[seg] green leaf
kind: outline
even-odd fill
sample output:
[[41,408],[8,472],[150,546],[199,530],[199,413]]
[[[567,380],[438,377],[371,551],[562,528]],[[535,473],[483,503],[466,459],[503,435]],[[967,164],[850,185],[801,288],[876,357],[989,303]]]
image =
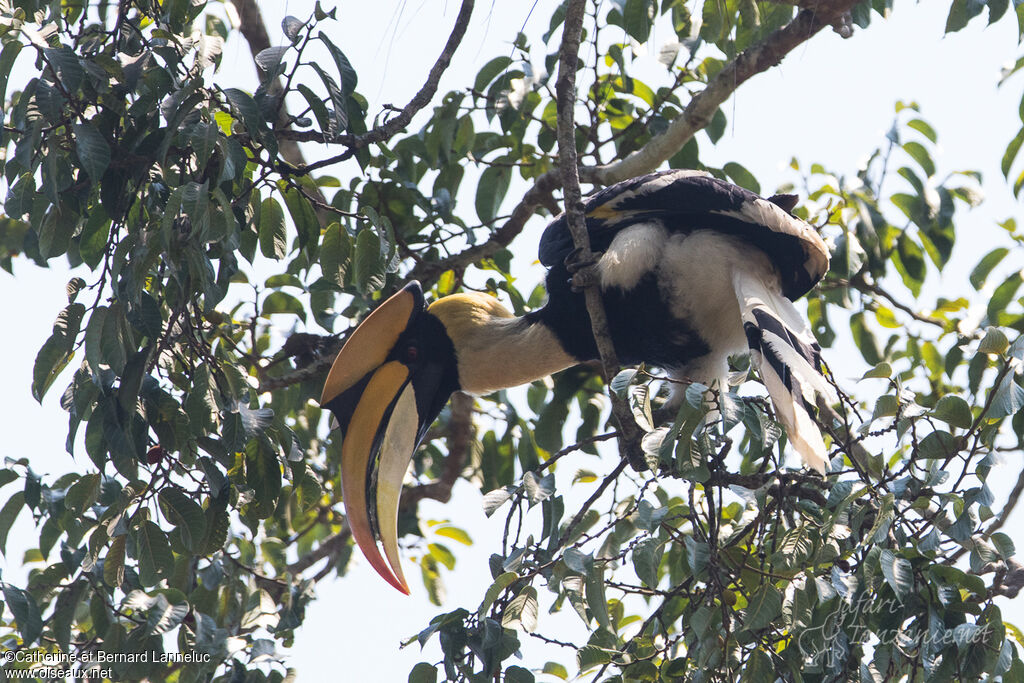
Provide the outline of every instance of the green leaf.
[[466,546],[470,546],[473,545],[473,541],[467,532],[460,528],[452,526],[444,526],[434,529],[434,533],[439,536],[450,538]]
[[995,395],[992,400],[992,404],[985,417],[991,419],[996,419],[1008,416],[1014,415],[1024,407],[1024,388],[1017,384],[1013,372],[1008,372],[1003,377],[995,391]]
[[604,571],[602,563],[591,563],[585,581],[585,588],[586,600],[592,616],[603,629],[611,631],[610,621],[605,593]]
[[179,489],[171,488],[165,488],[159,492],[159,500],[162,512],[167,520],[178,529],[181,535],[182,542],[187,550],[199,554],[202,550],[206,532],[206,523],[203,509],[194,501]]
[[985,1],[973,0],[953,0],[947,18],[945,29],[945,33],[949,33],[956,32],[962,29],[985,8]]
[[328,37],[322,30],[318,35],[319,39],[326,45],[334,61],[339,73],[341,90],[345,95],[349,95],[354,91],[358,81],[356,72],[345,55]]
[[85,76],[85,71],[75,52],[69,47],[63,45],[55,48],[46,48],[42,51],[47,61],[53,68],[60,82],[69,93],[76,94]]
[[82,304],[76,303],[68,306],[59,314],[51,335],[37,354],[33,370],[32,395],[40,404],[48,389],[73,356],[73,349],[80,327],[85,308]]
[[331,118],[328,110],[323,100],[312,91],[309,87],[304,84],[297,84],[296,88],[303,96],[316,119],[319,129],[325,133],[330,133],[334,123]]
[[174,559],[166,534],[153,521],[145,520],[138,527],[135,534],[137,558],[139,562],[140,578],[144,586],[153,586],[163,577],[168,577],[173,573]]
[[926,178],[935,175],[935,166],[926,148],[922,144],[912,141],[904,144],[903,148],[907,153],[922,169],[925,173]]
[[509,188],[512,172],[512,168],[505,166],[489,166],[482,172],[478,185],[475,200],[475,209],[482,223],[491,223],[497,216],[504,198]]
[[628,393],[629,399],[629,406],[633,415],[634,419],[639,427],[648,433],[654,431],[654,421],[651,404],[649,396],[650,388],[648,384],[631,386]]
[[324,131],[329,134],[335,134],[343,131],[348,127],[347,102],[345,95],[334,79],[318,63],[314,62],[309,64],[319,76],[330,97],[333,109],[330,113],[329,125]]
[[483,93],[494,79],[506,70],[512,62],[512,58],[505,56],[499,56],[491,60],[483,66],[477,74],[474,83],[474,90],[479,93]]
[[1024,278],[1020,272],[1016,272],[1007,277],[995,290],[991,296],[987,308],[987,315],[990,321],[994,323],[998,321],[1000,314],[1004,312],[1007,307],[1013,299]]
[[1017,133],[1007,146],[1001,160],[1000,167],[1004,176],[1008,181],[1011,168],[1014,161],[1018,155],[1021,147],[1024,142],[1024,126]]
[[2,590],[6,604],[13,615],[22,636],[22,640],[25,647],[31,647],[41,634],[43,625],[40,610],[34,598],[27,592],[9,583],[2,583]]
[[485,592],[484,598],[477,610],[478,617],[483,618],[498,597],[504,590],[518,579],[518,575],[514,572],[504,572],[498,576]]
[[[7,104],[6,93],[9,77],[12,71],[13,66],[23,46],[19,40],[8,40],[0,52],[0,103]],[[4,138],[6,132],[0,126],[0,148],[6,149],[7,144]]]
[[940,398],[935,407],[931,412],[934,417],[947,423],[953,426],[966,429],[970,427],[973,421],[973,417],[969,404],[961,397],[949,394]]
[[632,380],[637,374],[636,369],[628,368],[619,371],[611,381],[609,385],[612,391],[622,399],[626,398],[626,392]]
[[781,615],[783,595],[774,585],[764,584],[755,593],[751,595],[744,613],[744,630],[755,631],[765,628]]
[[305,193],[308,191],[295,186],[282,187],[282,193],[290,216],[297,231],[299,248],[315,249],[319,240],[321,226],[315,210]]
[[658,569],[664,547],[655,539],[649,538],[638,543],[633,550],[633,567],[639,579],[649,587],[656,588],[658,583]]
[[970,282],[975,290],[980,290],[984,285],[990,273],[1003,259],[1009,253],[1009,249],[1005,247],[998,247],[987,253],[978,263],[972,271],[969,277]]
[[932,143],[937,143],[937,134],[930,124],[919,118],[915,118],[907,122],[907,126],[921,133]]
[[427,547],[430,554],[435,560],[444,566],[450,571],[454,569],[456,561],[454,554],[447,547],[442,544],[434,543],[429,543]]
[[254,499],[249,505],[250,510],[260,519],[264,519],[270,516],[276,509],[281,488],[281,467],[277,455],[263,438],[252,438],[245,448],[246,483],[254,493]]
[[923,438],[919,443],[918,452],[919,457],[930,459],[944,459],[957,451],[959,444],[959,440],[948,432],[941,430],[936,430]]
[[626,0],[623,10],[623,27],[629,35],[639,43],[646,43],[650,35],[652,21],[650,13],[653,9],[650,0]]
[[436,683],[438,674],[436,667],[428,663],[420,662],[415,665],[408,676],[408,683]]
[[881,353],[874,335],[867,327],[864,321],[864,312],[859,312],[850,317],[850,328],[854,338],[854,342],[867,362],[872,365],[878,365],[882,360]]
[[100,475],[96,473],[90,473],[83,476],[69,488],[65,496],[65,505],[72,513],[81,514],[90,508],[96,501],[100,492]]
[[722,169],[731,180],[736,184],[757,194],[761,194],[760,184],[751,172],[737,162],[726,162]]
[[502,626],[508,628],[520,627],[527,632],[532,632],[536,630],[538,621],[538,601],[537,590],[532,586],[526,585],[509,604],[502,616]]
[[304,322],[306,319],[306,312],[300,300],[291,295],[281,291],[276,291],[270,293],[263,302],[262,311],[262,316],[268,316],[274,314],[289,314],[297,316]]
[[237,88],[225,88],[223,92],[238,118],[249,135],[263,143],[272,157],[276,156],[277,150],[275,139],[272,135],[267,134],[266,126],[258,105],[251,95]]
[[348,232],[339,223],[334,222],[326,229],[319,254],[321,269],[324,277],[340,287],[344,287],[346,282],[346,275],[349,268],[353,250],[353,241]]
[[105,254],[111,226],[111,220],[101,206],[94,206],[78,239],[79,254],[87,265],[94,269],[99,265]]
[[355,256],[352,263],[354,280],[357,288],[361,291],[366,293],[380,289],[384,284],[384,265],[381,253],[381,244],[380,239],[374,230],[365,227],[357,234],[355,248]]
[[284,218],[284,212],[279,202],[271,196],[262,201],[260,205],[258,234],[261,253],[268,258],[279,260],[285,257],[288,253],[286,224]]
[[204,517],[207,531],[203,543],[201,554],[209,555],[222,549],[228,537],[230,518],[226,510],[227,503],[226,499],[213,499],[204,512]]
[[1006,534],[1002,532],[994,532],[991,537],[991,541],[1002,559],[1008,559],[1015,554],[1015,546],[1011,538]]
[[986,354],[1001,355],[1006,352],[1009,347],[1009,341],[1006,335],[998,327],[987,327],[985,335],[979,344],[978,351],[979,354]]
[[914,577],[911,563],[907,560],[897,556],[889,549],[883,549],[878,557],[881,569],[886,581],[897,595],[902,597],[910,594],[914,587]]
[[874,366],[874,368],[866,372],[861,379],[882,378],[888,378],[892,376],[893,370],[891,366],[888,362],[882,361]]
[[0,553],[6,557],[6,544],[9,533],[22,508],[24,507],[25,499],[23,491],[17,491],[11,495],[0,511]]
[[529,670],[520,666],[513,665],[506,668],[504,672],[504,679],[505,683],[535,683],[535,675]]
[[[284,56],[291,47],[287,45],[281,45],[279,46],[273,46],[263,49],[254,57],[254,61],[259,68],[264,74],[268,74],[272,77],[277,75],[277,70],[281,63]],[[262,75],[260,80],[266,80],[266,76]]]
[[189,612],[190,608],[187,602],[180,604],[171,604],[163,593],[156,595],[153,605],[147,610],[147,632],[151,635],[160,635],[175,629]]
[[76,152],[80,162],[94,184],[99,184],[111,160],[111,153],[109,145],[102,135],[91,122],[87,121],[82,123],[73,124],[72,128],[74,135]]
[[508,489],[503,487],[490,491],[483,496],[482,501],[483,511],[488,518],[502,505],[511,498],[512,494]]
[[84,580],[78,580],[63,589],[58,593],[53,612],[48,620],[58,645],[62,651],[67,652],[71,641],[71,627],[78,607],[88,583]]
[[111,543],[104,561],[103,572],[103,579],[105,583],[114,588],[119,588],[123,584],[125,569],[125,557],[126,551],[127,535],[121,535],[114,538]]

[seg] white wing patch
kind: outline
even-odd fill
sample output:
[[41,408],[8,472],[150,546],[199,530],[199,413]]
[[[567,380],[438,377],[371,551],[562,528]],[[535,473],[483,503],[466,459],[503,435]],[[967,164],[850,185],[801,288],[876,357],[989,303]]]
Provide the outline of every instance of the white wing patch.
[[811,417],[810,409],[819,394],[831,402],[835,400],[834,392],[820,371],[820,350],[808,326],[790,301],[777,292],[775,287],[748,271],[738,269],[733,272],[733,281],[754,365],[758,368],[773,404],[791,442],[807,466],[824,474],[827,466],[827,452],[820,430]]
[[660,259],[667,239],[667,231],[660,222],[637,223],[624,229],[617,234],[597,264],[602,288],[607,289],[615,287],[625,290],[629,290],[635,287],[643,276],[651,272]]

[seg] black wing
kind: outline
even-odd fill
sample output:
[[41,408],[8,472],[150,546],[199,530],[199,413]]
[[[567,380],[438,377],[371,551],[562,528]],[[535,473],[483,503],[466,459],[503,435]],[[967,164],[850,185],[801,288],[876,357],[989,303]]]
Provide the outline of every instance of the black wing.
[[[828,250],[816,232],[808,224],[788,213],[794,204],[793,195],[777,195],[767,200],[743,188],[698,171],[670,170],[646,175],[624,181],[597,192],[585,202],[586,220],[592,251],[599,252],[606,250],[618,232],[631,225],[657,220],[662,222],[668,231],[676,233],[700,230],[713,230],[737,236],[765,251],[772,259],[780,275],[785,296],[793,300],[802,296],[824,275],[828,267]],[[538,257],[547,268],[563,261],[575,248],[563,213],[547,226],[540,241]]]

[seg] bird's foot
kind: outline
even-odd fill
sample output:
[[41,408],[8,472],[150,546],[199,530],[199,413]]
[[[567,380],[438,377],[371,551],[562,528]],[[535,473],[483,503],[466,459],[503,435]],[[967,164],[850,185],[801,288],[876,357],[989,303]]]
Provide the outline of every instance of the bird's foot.
[[567,271],[571,276],[569,281],[572,291],[581,292],[593,285],[598,284],[600,275],[597,266],[602,254],[591,252],[588,257],[584,257],[582,250],[577,248],[568,254],[564,261]]

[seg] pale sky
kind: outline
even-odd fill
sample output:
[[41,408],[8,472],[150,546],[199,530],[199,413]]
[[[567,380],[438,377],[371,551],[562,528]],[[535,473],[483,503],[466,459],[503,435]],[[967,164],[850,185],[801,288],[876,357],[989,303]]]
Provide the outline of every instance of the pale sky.
[[[939,135],[938,167],[945,170],[980,169],[985,174],[986,203],[959,223],[957,251],[945,276],[932,282],[942,292],[966,293],[966,274],[989,248],[995,221],[1011,216],[1023,217],[999,173],[1001,153],[1020,125],[1017,108],[1024,77],[1020,75],[1001,92],[996,87],[1002,65],[1017,58],[1016,25],[1011,16],[988,29],[980,19],[961,33],[942,37],[948,2],[912,4],[902,0],[889,22],[874,17],[872,26],[847,40],[823,32],[788,56],[780,67],[752,79],[724,107],[730,126],[715,149],[701,139],[702,160],[710,166],[737,160],[756,174],[767,194],[775,185],[798,180],[788,169],[789,158],[822,162],[835,171],[853,175],[866,154],[881,142],[898,100],[916,100]],[[503,514],[486,521],[474,486],[461,481],[450,504],[421,503],[422,519],[453,519],[477,541],[473,548],[453,548],[459,557],[456,570],[445,576],[449,597],[442,609],[429,605],[412,562],[405,564],[414,595],[405,598],[388,586],[357,555],[347,578],[322,581],[287,661],[306,680],[336,680],[339,670],[351,681],[404,681],[415,662],[440,660],[436,639],[422,656],[417,644],[398,651],[398,642],[418,633],[434,615],[462,606],[474,610],[490,581],[486,557],[498,547]],[[66,303],[63,286],[69,277],[65,266],[56,262],[49,272],[17,260],[14,278],[0,272],[0,295],[18,329],[2,344],[8,358],[7,380],[0,396],[0,428],[6,436],[0,456],[31,458],[35,470],[53,477],[69,469],[93,469],[84,453],[73,463],[63,449],[68,419],[58,404],[66,380],[58,380],[40,408],[29,393],[34,355],[48,336],[56,314]],[[325,27],[359,73],[359,91],[370,99],[373,113],[384,103],[401,105],[415,92],[446,39],[458,8],[458,2],[360,2],[338,2],[338,23]],[[509,2],[477,5],[473,24],[440,90],[470,84],[478,68],[492,57],[509,52],[508,43],[524,22],[536,48],[555,2],[546,0],[527,18],[529,3]],[[227,45],[219,81],[233,85],[255,83],[247,45],[234,38]],[[23,581],[20,557],[36,536],[24,512],[8,543],[8,556],[0,564],[5,580]],[[574,672],[573,654],[522,635],[526,666],[540,668],[547,659],[558,659]],[[575,615],[548,616],[541,601],[540,631],[548,635],[581,641],[584,637]],[[282,3],[262,3],[271,35],[280,39],[279,19],[285,14],[307,17],[314,2],[294,0]],[[559,486],[579,467],[607,473],[614,460],[577,454],[561,463]],[[519,253],[530,255],[543,224],[536,220],[517,242]],[[1024,625],[1024,613],[1016,604],[1003,612],[1008,621]],[[1024,549],[1024,535],[1012,524],[1006,531]],[[848,360],[850,382],[861,374],[856,359]],[[8,498],[16,485],[0,490],[0,503]],[[655,36],[651,44],[652,55],[666,37]],[[926,290],[922,297],[925,306],[935,298]],[[1014,479],[1017,471],[1009,466],[1005,479]],[[1006,490],[994,490],[998,500],[1005,500]],[[310,159],[321,152],[306,147]]]

